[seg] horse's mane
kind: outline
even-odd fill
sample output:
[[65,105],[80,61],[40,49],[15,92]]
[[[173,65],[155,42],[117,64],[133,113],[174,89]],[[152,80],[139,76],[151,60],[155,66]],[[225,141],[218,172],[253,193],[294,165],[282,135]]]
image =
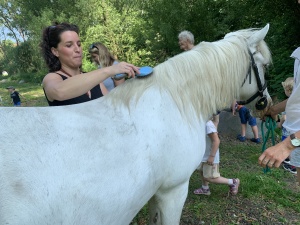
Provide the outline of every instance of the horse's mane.
[[[128,106],[133,99],[138,100],[146,90],[152,87],[158,87],[161,92],[168,92],[174,100],[180,111],[187,119],[194,115],[207,119],[215,112],[231,105],[234,99],[238,98],[239,89],[241,88],[242,82],[246,75],[248,70],[250,61],[247,44],[245,38],[252,33],[251,30],[244,30],[239,33],[219,41],[213,42],[202,42],[189,51],[179,54],[156,66],[152,75],[148,78],[127,80],[125,84],[118,87],[109,96],[117,105],[121,102]],[[261,40],[259,47],[264,57],[271,59],[270,53],[265,42]]]

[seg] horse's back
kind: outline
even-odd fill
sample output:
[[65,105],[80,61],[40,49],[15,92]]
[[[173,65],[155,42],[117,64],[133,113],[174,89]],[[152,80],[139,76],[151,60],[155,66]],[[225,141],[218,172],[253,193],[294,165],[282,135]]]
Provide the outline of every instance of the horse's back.
[[[151,107],[143,97],[136,107],[129,110],[125,106],[114,107],[107,101],[95,101],[70,107],[22,108],[5,108],[1,109],[4,115],[1,119],[1,126],[6,128],[0,130],[0,136],[5,138],[1,141],[0,168],[0,222],[9,222],[13,224],[117,224],[121,221],[128,222],[151,197],[159,188],[175,186],[172,170],[175,163],[180,168],[184,167],[186,161],[182,159],[186,152],[188,140],[181,138],[183,132],[190,132],[189,126],[182,126],[183,122],[178,119],[178,112],[164,113],[164,110],[170,109],[170,105],[157,101]],[[181,179],[186,179],[186,170],[182,174],[181,178],[179,169],[176,179]],[[131,209],[125,213],[119,210],[125,208]],[[166,171],[170,171],[168,177],[164,176]],[[117,217],[109,216],[113,211]],[[194,134],[189,138],[195,138]]]

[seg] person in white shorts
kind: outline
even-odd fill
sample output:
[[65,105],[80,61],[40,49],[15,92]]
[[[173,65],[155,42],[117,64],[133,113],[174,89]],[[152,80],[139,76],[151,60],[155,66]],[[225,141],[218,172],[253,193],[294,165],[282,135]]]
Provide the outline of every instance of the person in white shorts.
[[209,183],[224,184],[229,186],[229,190],[232,195],[236,195],[238,193],[238,189],[241,181],[237,178],[228,179],[221,176],[219,170],[219,160],[220,162],[219,150],[220,138],[219,140],[217,129],[218,118],[212,117],[206,124],[206,135],[207,133],[206,142],[206,150],[203,158],[201,163],[199,167],[199,171],[202,182],[202,186],[194,191],[194,194],[201,195],[210,195],[211,193],[209,187]]

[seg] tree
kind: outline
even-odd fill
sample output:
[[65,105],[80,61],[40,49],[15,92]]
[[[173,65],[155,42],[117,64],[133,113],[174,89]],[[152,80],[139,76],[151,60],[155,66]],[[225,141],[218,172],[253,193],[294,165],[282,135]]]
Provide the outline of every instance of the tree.
[[9,32],[8,35],[13,38],[16,42],[17,45],[19,45],[20,41],[26,41],[27,37],[26,28],[25,30],[24,23],[20,7],[19,8],[17,4],[14,4],[14,1],[2,0],[0,3],[0,25],[6,27]]
[[[233,31],[251,27],[260,28],[270,22],[270,30],[266,40],[273,54],[273,65],[267,78],[270,92],[283,97],[284,93],[281,87],[281,81],[291,75],[293,61],[289,57],[291,53],[300,42],[299,28],[300,22],[300,6],[296,0],[268,0],[264,1],[252,0],[183,0],[179,1],[171,0],[167,1],[161,0],[8,0],[1,0],[0,25],[4,25],[10,28],[10,34],[16,41],[16,46],[4,54],[12,54],[10,60],[18,61],[18,69],[46,74],[46,69],[40,53],[39,46],[42,30],[56,21],[73,23],[78,25],[85,55],[83,69],[88,70],[93,68],[88,56],[88,48],[91,43],[98,41],[103,42],[119,60],[124,60],[139,65],[155,65],[181,52],[178,46],[178,33],[183,30],[189,30],[194,34],[196,43],[203,41],[215,41],[223,38],[226,33]],[[12,62],[4,61],[9,65],[16,65]],[[4,59],[0,60],[1,65]]]

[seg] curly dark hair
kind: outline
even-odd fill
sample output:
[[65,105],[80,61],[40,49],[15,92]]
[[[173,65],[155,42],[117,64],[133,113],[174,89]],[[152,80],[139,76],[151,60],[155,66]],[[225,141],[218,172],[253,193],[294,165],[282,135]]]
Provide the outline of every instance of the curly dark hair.
[[73,31],[77,33],[79,36],[79,28],[75,25],[67,23],[59,23],[55,22],[54,25],[46,27],[43,31],[42,37],[42,41],[40,45],[43,57],[49,69],[49,72],[52,72],[57,71],[61,69],[61,64],[58,58],[52,53],[51,49],[52,47],[57,48],[58,45],[61,41],[61,34],[66,31]]

